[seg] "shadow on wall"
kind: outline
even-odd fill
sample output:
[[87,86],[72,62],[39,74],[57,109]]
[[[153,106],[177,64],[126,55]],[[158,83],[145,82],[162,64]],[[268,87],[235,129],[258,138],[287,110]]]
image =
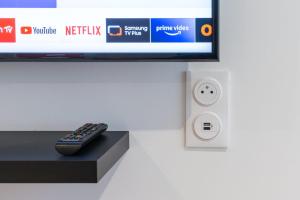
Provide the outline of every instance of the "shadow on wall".
[[188,63],[153,63],[149,62],[117,63],[0,63],[0,92],[2,96],[0,124],[2,130],[71,130],[88,121],[107,121],[111,125],[111,129],[116,130],[178,129],[183,127],[185,115],[184,109],[185,101],[185,77],[184,73],[187,68]]
[[79,200],[103,200],[122,199],[139,200],[145,199],[162,200],[183,200],[182,196],[173,186],[155,162],[133,136],[131,138],[131,148],[121,159],[101,180],[98,184],[0,184],[1,199],[19,200],[21,195],[24,200],[40,199],[47,200],[51,200],[55,199],[60,200],[66,199]]

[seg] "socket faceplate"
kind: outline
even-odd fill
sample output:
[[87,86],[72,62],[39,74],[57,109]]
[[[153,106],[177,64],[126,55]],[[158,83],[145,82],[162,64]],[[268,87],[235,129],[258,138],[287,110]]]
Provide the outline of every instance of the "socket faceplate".
[[186,147],[195,148],[224,149],[228,148],[229,138],[229,88],[230,72],[223,70],[189,70],[187,73],[186,104]]
[[204,106],[209,106],[214,104],[221,98],[222,92],[222,87],[219,83],[219,82],[211,78],[207,78],[205,79],[200,81],[195,85],[193,93],[194,96],[196,101],[200,104]]

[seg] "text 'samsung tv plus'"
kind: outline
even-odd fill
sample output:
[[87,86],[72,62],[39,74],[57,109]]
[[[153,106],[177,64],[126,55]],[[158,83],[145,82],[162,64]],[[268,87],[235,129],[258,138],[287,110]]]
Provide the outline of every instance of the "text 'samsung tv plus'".
[[112,61],[137,60],[146,60],[153,61],[157,60],[176,61],[218,60],[218,0],[153,0],[149,1],[139,0],[116,0],[112,1],[106,0],[0,0],[0,61],[103,61],[108,60]]

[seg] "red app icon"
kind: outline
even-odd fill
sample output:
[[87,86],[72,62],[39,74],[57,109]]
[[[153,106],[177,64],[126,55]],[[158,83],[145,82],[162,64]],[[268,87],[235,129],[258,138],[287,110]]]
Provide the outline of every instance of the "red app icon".
[[21,34],[28,34],[26,35],[32,34],[32,27],[28,26],[25,26],[21,27]]
[[15,19],[13,18],[0,18],[0,42],[6,43],[12,43],[16,42],[16,36],[15,23]]

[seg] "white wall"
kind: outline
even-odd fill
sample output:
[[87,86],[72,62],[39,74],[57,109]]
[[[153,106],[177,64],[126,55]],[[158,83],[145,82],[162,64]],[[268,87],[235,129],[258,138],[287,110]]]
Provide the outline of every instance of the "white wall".
[[[0,184],[0,199],[11,200],[62,200],[66,199],[79,200],[83,199],[96,200],[200,200],[241,200],[295,200],[300,199],[299,187],[300,181],[300,144],[299,126],[300,118],[300,67],[299,63],[300,51],[299,29],[298,20],[300,16],[298,9],[300,2],[293,0],[255,0],[249,1],[227,0],[221,2],[221,63],[193,63],[191,68],[229,68],[232,72],[232,141],[228,152],[209,152],[185,151],[183,145],[184,103],[184,72],[187,67],[187,63],[70,63],[66,64],[52,63],[6,63],[0,64],[0,126],[2,130],[42,129],[47,130],[73,129],[85,121],[108,121],[114,130],[131,129],[131,149],[99,184],[75,184],[71,185],[41,184]],[[95,98],[89,98],[90,93]]]

